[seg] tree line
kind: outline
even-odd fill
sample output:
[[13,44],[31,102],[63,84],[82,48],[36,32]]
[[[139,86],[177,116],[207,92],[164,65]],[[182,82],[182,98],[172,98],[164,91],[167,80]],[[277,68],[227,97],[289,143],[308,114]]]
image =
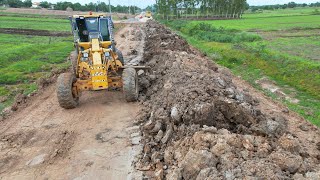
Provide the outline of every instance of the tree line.
[[204,16],[208,17],[211,16],[229,18],[240,18],[244,12],[249,6],[245,0],[156,0],[156,11],[164,18],[175,17],[180,18],[178,17],[191,16]]
[[303,7],[320,7],[320,2],[312,3],[309,4],[305,3],[300,3],[290,2],[287,4],[282,4],[270,5],[254,6],[250,6],[250,9],[254,12],[258,10],[267,10],[284,9],[290,8]]
[[[75,11],[98,11],[109,12],[109,5],[104,2],[96,3],[92,3],[92,2],[83,5],[79,3],[74,3],[65,1],[61,2],[57,2],[56,4],[53,4],[47,1],[41,1],[39,7],[42,8],[52,8],[56,10],[66,10],[68,7],[73,9]],[[23,0],[25,1],[19,0],[0,0],[0,5],[8,5],[9,7],[18,8],[24,7],[29,8],[33,5],[31,0]],[[115,6],[111,5],[111,10],[112,12],[125,13],[130,13],[134,14],[138,11],[142,11],[139,7],[135,6],[121,6],[119,5]]]
[[[87,4],[82,5],[79,3],[63,2],[58,2],[54,7],[54,9],[59,10],[65,10],[69,7],[76,11],[98,11],[109,12],[109,5],[104,2],[97,3],[93,3],[91,2]],[[135,6],[123,6],[119,5],[115,6],[111,5],[111,10],[112,12],[125,13],[130,13],[135,14],[136,12],[141,10],[139,7]],[[42,7],[44,7],[40,5],[42,4],[39,5]],[[42,2],[43,3],[47,1]]]
[[0,0],[0,5],[8,5],[10,7],[17,8],[24,7],[28,8],[32,6],[32,0],[23,0],[25,1],[19,0]]

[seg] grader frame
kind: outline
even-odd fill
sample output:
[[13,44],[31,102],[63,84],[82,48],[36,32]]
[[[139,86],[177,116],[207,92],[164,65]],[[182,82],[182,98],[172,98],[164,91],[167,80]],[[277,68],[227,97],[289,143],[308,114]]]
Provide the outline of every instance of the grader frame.
[[72,61],[72,65],[73,73],[69,73],[61,74],[58,79],[57,95],[60,106],[67,109],[75,108],[78,104],[79,98],[81,96],[81,92],[90,90],[92,91],[114,89],[118,89],[122,88],[127,101],[135,101],[138,97],[138,87],[137,74],[134,66],[126,67],[125,68],[122,53],[115,47],[115,43],[113,35],[113,23],[111,17],[108,17],[102,14],[91,14],[87,15],[75,15],[70,18],[74,40],[74,44],[77,54],[77,58]]

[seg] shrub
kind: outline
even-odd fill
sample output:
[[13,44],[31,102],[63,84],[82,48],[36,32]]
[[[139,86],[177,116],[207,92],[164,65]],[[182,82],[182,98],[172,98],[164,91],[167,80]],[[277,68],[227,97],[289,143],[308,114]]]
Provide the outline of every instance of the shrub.
[[234,42],[252,42],[262,40],[261,36],[260,36],[257,34],[250,33],[244,32],[240,32],[242,33],[238,33],[234,38]]
[[311,14],[314,15],[320,15],[320,11],[317,9],[314,10],[314,12],[313,10]]

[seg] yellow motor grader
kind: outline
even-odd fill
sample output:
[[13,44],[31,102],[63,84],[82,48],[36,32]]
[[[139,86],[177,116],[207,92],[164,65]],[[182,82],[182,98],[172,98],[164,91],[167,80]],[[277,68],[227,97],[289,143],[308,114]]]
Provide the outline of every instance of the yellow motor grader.
[[138,81],[135,66],[124,66],[124,60],[122,54],[115,46],[115,42],[113,36],[113,23],[111,17],[101,14],[94,14],[90,13],[89,15],[75,15],[70,18],[74,40],[74,44],[77,54],[77,59],[72,60],[72,65],[73,73],[64,73],[59,76],[57,82],[57,95],[60,106],[66,109],[70,109],[74,108],[78,105],[80,96],[82,91],[92,90],[92,91],[113,89],[122,88],[125,96],[125,97],[128,102],[137,100],[138,96]]

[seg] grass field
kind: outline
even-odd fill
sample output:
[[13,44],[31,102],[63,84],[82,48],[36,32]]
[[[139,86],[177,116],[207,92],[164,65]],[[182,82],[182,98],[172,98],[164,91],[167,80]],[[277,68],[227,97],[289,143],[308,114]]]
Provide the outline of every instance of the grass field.
[[[283,102],[291,109],[297,112],[320,127],[320,63],[319,59],[320,41],[320,15],[314,15],[315,8],[298,8],[296,9],[291,9],[272,11],[256,14],[248,14],[244,15],[243,19],[237,20],[201,21],[179,21],[163,22],[168,26],[176,30],[194,46],[199,49],[220,64],[227,67],[257,88],[262,90],[268,95]],[[275,82],[277,87],[281,88],[281,92],[285,93],[287,97],[281,97],[267,89],[263,89],[258,80],[267,77],[271,82]]]
[[40,15],[39,18],[33,17],[26,17],[6,16],[0,16],[0,28],[10,28],[31,29],[39,30],[60,31],[70,31],[70,24],[68,20],[66,19],[44,18],[43,19]]
[[[27,95],[37,89],[36,81],[40,78],[44,78],[49,75],[53,69],[66,69],[71,65],[66,60],[66,59],[73,48],[72,43],[73,42],[72,37],[59,37],[37,36],[14,34],[0,34],[0,47],[1,49],[0,54],[1,58],[0,65],[0,111],[11,104],[16,94],[22,92]],[[70,26],[67,19],[42,18],[28,17],[6,16],[0,16],[0,28],[18,28],[39,30],[60,31],[70,31]]]

